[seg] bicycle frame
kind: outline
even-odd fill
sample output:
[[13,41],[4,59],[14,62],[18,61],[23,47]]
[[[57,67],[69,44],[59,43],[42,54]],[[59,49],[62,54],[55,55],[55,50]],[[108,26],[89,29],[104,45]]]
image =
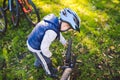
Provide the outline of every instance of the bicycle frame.
[[[24,13],[28,13],[32,11],[32,9],[28,2],[28,0],[18,0],[18,1],[21,6]],[[24,3],[28,8],[27,10],[24,6]]]

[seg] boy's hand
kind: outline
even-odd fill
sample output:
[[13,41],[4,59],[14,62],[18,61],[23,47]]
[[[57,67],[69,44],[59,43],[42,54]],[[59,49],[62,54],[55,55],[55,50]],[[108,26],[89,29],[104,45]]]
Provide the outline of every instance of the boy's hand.
[[67,47],[68,43],[67,41],[64,45],[65,49]]

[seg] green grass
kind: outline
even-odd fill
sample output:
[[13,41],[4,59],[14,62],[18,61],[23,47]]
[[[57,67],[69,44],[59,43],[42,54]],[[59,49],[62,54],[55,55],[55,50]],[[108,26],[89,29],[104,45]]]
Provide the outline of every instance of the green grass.
[[[59,11],[67,6],[77,12],[81,19],[81,31],[80,33],[72,31],[72,32],[63,33],[63,34],[67,40],[68,40],[71,36],[73,40],[73,44],[72,48],[74,53],[78,56],[77,60],[81,61],[81,65],[80,63],[78,70],[80,71],[78,78],[77,76],[77,80],[112,80],[120,77],[120,1],[118,0],[40,0],[32,0],[39,9],[38,9],[40,13],[41,17],[41,19],[46,15],[50,13],[54,13],[55,15],[59,16]],[[4,35],[0,33],[0,80],[53,80],[52,78],[45,76],[43,69],[35,69],[33,65],[35,57],[28,51],[26,44],[27,37],[34,27],[30,25],[29,24],[27,20],[22,15],[21,18],[20,23],[18,27],[13,27],[9,18],[9,13],[7,13],[8,23],[8,27],[7,31]],[[53,54],[52,59],[55,66],[62,65],[62,54],[61,54],[65,49],[59,42],[55,41],[51,46],[50,50],[51,50]],[[1,4],[3,2],[1,1],[0,1]]]

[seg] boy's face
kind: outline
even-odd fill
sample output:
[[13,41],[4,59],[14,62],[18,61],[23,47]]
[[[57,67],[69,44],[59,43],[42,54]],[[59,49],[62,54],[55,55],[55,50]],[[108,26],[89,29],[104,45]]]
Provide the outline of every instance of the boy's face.
[[59,30],[63,32],[68,30],[71,29],[70,25],[68,23],[64,22],[61,23],[61,29]]

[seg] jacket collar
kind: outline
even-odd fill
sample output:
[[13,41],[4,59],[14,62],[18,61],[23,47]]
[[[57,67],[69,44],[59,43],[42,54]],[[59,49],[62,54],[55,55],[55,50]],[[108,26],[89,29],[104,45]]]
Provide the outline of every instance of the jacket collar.
[[50,14],[46,16],[43,18],[44,21],[49,22],[53,24],[59,28],[60,28],[59,20],[58,17],[57,18],[54,14]]

